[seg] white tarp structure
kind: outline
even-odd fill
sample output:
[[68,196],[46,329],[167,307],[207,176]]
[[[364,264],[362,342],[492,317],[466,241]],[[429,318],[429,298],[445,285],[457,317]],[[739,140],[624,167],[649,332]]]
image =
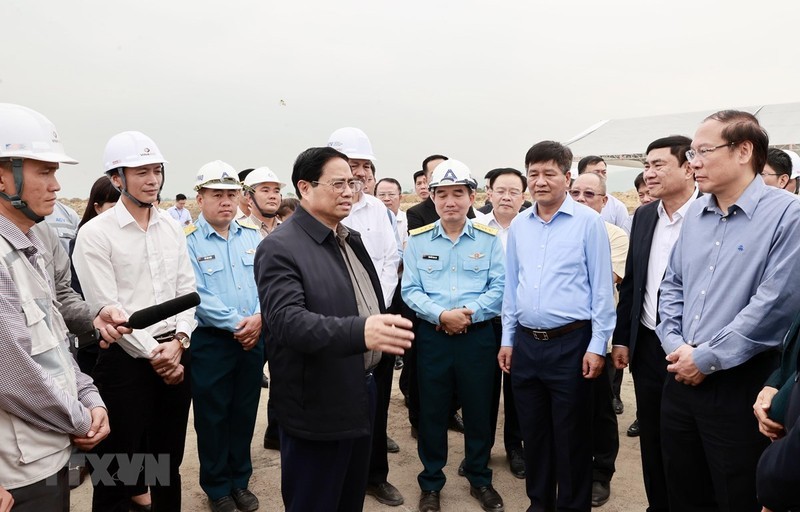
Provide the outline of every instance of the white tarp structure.
[[[571,148],[576,159],[589,155],[600,155],[610,164],[634,166],[640,167],[647,147],[653,140],[670,135],[685,135],[691,138],[702,120],[717,110],[705,111],[626,119],[601,121],[565,143]],[[762,125],[768,132],[771,146],[787,149],[800,149],[800,102],[752,107],[736,108],[756,115]]]

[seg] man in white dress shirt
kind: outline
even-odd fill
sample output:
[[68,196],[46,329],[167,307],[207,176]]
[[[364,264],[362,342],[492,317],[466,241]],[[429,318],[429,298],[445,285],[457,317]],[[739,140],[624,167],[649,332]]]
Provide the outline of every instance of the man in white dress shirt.
[[[109,140],[104,155],[106,173],[121,193],[120,202],[83,226],[78,235],[72,260],[89,303],[118,305],[128,314],[146,307],[195,291],[195,276],[189,259],[184,233],[168,214],[152,207],[163,185],[165,160],[153,140],[140,132],[131,131],[118,134]],[[170,478],[168,482],[149,482],[153,509],[179,511],[181,507],[181,482],[179,468],[183,457],[190,400],[188,356],[189,336],[195,328],[194,308],[143,329],[135,330],[101,353],[94,371],[95,381],[108,408],[112,434],[97,447],[97,455],[146,453],[169,457]],[[117,474],[117,462],[115,457],[107,470],[115,479],[110,483],[103,479],[95,482],[93,508],[95,512],[127,509],[132,488],[128,479],[123,482]]]
[[[630,233],[630,217],[626,206],[618,199],[612,195],[607,195],[608,200],[601,213],[602,219],[623,229],[628,236]],[[606,178],[607,172],[607,166],[605,161],[600,156],[590,155],[581,159],[578,164],[578,174],[590,173],[594,173]]]
[[399,250],[405,249],[408,237],[408,228],[406,212],[400,209],[400,204],[403,198],[401,185],[395,178],[383,178],[377,183],[376,190],[376,197],[381,200],[388,209],[395,215],[396,221],[396,227],[401,246]]

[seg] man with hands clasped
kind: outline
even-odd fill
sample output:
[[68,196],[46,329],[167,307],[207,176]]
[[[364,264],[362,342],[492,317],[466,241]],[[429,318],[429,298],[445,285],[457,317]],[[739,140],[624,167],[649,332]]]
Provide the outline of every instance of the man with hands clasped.
[[422,492],[419,504],[420,512],[440,511],[440,493],[446,479],[442,470],[447,460],[447,435],[449,411],[453,393],[468,399],[463,402],[465,446],[464,474],[470,483],[470,492],[486,511],[503,511],[503,500],[492,485],[492,472],[488,467],[494,433],[491,427],[492,404],[497,350],[491,320],[499,314],[502,301],[504,277],[502,244],[494,229],[467,219],[467,213],[474,200],[476,183],[466,165],[456,160],[446,160],[437,165],[430,180],[431,196],[440,219],[432,224],[412,230],[404,256],[404,271],[402,281],[402,298],[420,319],[416,334],[420,396],[418,451],[424,469],[417,478]]
[[247,489],[252,470],[250,449],[258,408],[263,362],[263,343],[259,343],[261,332],[261,318],[253,268],[256,248],[261,240],[258,228],[247,220],[234,220],[242,188],[235,170],[227,163],[217,160],[206,164],[198,170],[195,187],[201,213],[195,224],[186,228],[189,255],[195,274],[201,301],[195,312],[199,327],[194,331],[191,353],[194,423],[197,434],[200,465],[200,485],[208,497],[212,512],[250,512],[258,508],[259,500]]

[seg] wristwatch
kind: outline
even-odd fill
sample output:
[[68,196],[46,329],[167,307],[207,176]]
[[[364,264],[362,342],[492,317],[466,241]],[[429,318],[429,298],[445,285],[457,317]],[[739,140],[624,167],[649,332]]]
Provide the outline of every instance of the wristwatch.
[[175,338],[176,339],[180,342],[181,347],[185,350],[189,349],[191,344],[190,339],[190,337],[186,334],[181,332],[177,332],[179,333],[176,333]]

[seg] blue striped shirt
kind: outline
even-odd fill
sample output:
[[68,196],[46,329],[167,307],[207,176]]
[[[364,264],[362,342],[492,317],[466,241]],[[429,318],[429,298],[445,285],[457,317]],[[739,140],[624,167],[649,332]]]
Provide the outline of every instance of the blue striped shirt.
[[761,177],[757,176],[724,215],[712,194],[697,199],[687,212],[683,227],[674,248],[660,289],[659,312],[661,321],[655,329],[667,355],[685,343],[695,346],[693,361],[704,375],[738,366],[759,353],[779,346],[795,314],[800,308],[800,296],[795,279],[800,269],[800,200],[785,191],[765,185]]

